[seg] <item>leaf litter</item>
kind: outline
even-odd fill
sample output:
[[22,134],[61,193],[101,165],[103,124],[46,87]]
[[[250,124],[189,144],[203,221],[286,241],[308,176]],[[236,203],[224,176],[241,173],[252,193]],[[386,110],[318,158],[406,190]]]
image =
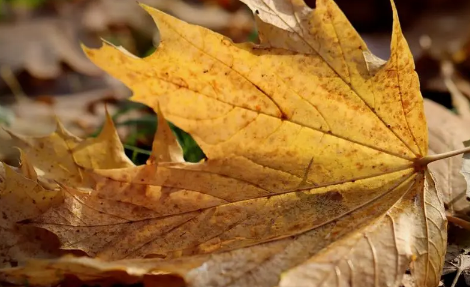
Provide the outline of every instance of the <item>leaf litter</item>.
[[[385,62],[372,54],[333,1],[319,0],[314,11],[300,1],[277,1],[245,0],[257,19],[261,44],[237,44],[209,30],[185,23],[150,7],[142,5],[158,24],[162,40],[156,52],[143,60],[106,43],[98,50],[85,49],[86,54],[97,65],[126,84],[134,93],[132,99],[152,107],[160,117],[151,157],[146,165],[134,166],[125,160],[119,141],[115,140],[112,123],[107,123],[106,141],[81,141],[59,126],[57,132],[45,138],[14,137],[36,169],[44,172],[36,179],[55,180],[64,201],[52,205],[34,218],[21,218],[16,225],[39,228],[52,232],[59,238],[61,250],[79,250],[94,258],[72,256],[46,260],[40,256],[17,267],[0,270],[0,279],[10,283],[39,285],[58,284],[70,273],[85,281],[109,278],[109,271],[123,271],[130,276],[175,274],[192,286],[399,286],[406,270],[411,267],[411,279],[418,286],[438,286],[446,248],[446,221],[443,198],[426,166],[430,162],[463,152],[428,156],[428,135],[419,85],[411,54],[401,31],[395,6],[390,59]],[[193,136],[208,158],[198,163],[185,163],[174,136],[164,123],[164,117]],[[10,170],[5,182],[15,182]],[[103,153],[103,147],[113,152],[114,157]]]

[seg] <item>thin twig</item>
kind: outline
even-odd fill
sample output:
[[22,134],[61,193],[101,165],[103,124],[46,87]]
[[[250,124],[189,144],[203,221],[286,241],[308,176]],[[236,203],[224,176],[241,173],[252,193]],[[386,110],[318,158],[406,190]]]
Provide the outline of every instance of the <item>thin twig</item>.
[[7,66],[0,66],[0,75],[12,92],[16,101],[18,102],[21,100],[26,98],[26,96],[19,83],[17,79],[10,68]]

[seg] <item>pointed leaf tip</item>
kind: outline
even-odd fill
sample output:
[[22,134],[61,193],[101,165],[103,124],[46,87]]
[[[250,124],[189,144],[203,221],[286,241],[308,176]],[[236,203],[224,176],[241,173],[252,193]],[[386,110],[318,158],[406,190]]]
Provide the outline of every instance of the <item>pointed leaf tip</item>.
[[80,42],[80,47],[84,53],[87,57],[88,58],[90,58],[90,56],[93,56],[94,52],[97,49],[91,48],[87,46],[82,42]]
[[119,141],[120,140],[113,120],[109,112],[106,103],[105,105],[105,122],[103,127],[98,136],[98,138],[107,138],[111,140],[115,140]]
[[156,9],[144,3],[137,1],[136,1],[138,5],[148,12],[151,10],[156,10]]
[[152,152],[146,164],[151,164],[159,162],[184,162],[183,153],[182,149],[178,142],[162,112],[158,103],[155,109],[157,114],[158,121],[158,125],[157,130],[155,134],[154,141],[152,145]]
[[29,161],[27,156],[25,152],[20,148],[19,147],[15,147],[20,153],[20,168],[24,176],[34,181],[37,181],[37,174],[32,163]]
[[392,11],[393,19],[392,28],[391,49],[392,53],[397,47],[398,49],[398,37],[403,38],[404,38],[402,31],[400,22],[397,9],[394,0],[390,0]]
[[62,123],[60,119],[57,115],[54,115],[54,120],[56,124],[55,131],[56,133],[61,134],[61,135],[66,134],[66,129],[64,125]]

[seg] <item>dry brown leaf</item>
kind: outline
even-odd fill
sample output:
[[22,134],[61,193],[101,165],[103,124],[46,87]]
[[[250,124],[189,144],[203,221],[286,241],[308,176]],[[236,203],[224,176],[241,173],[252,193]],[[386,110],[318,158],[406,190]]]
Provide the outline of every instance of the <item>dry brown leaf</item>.
[[[250,31],[254,28],[252,18],[243,8],[235,13],[231,13],[215,5],[192,5],[180,0],[144,0],[140,2],[166,12],[190,23],[196,24],[214,30],[220,31],[236,27],[243,30]],[[130,1],[99,0],[90,2],[83,13],[82,21],[85,28],[94,31],[103,31],[114,25],[121,25],[126,24],[133,28],[151,35],[156,32],[149,18],[134,2]]]
[[467,284],[470,283],[470,257],[468,248],[463,248],[460,246],[452,244],[448,246],[448,250],[446,256],[446,261],[443,270],[443,274],[456,273],[453,283],[450,287],[456,286],[457,281],[461,275],[463,276]]
[[[464,147],[463,141],[470,138],[470,130],[467,126],[466,122],[442,106],[429,100],[425,100],[424,104],[426,116],[428,122],[429,138],[429,153],[436,154],[451,150],[459,149]],[[469,203],[466,199],[465,188],[466,190],[466,183],[464,178],[460,172],[462,164],[462,157],[458,156],[438,161],[430,164],[429,167],[437,179],[438,188],[442,193],[444,201],[447,205],[448,211],[453,215],[467,219],[470,219],[469,208]]]
[[[88,191],[73,186],[65,188],[65,202],[34,219],[33,224],[56,233],[65,249],[77,249],[105,260],[155,256],[162,261],[154,267],[165,272],[165,266],[179,260],[198,263],[186,269],[168,270],[183,277],[190,286],[346,286],[398,286],[410,265],[415,286],[438,286],[446,245],[446,221],[441,197],[425,164],[436,158],[427,157],[427,132],[422,100],[411,54],[401,31],[395,7],[390,59],[386,62],[373,56],[335,3],[329,0],[319,0],[314,11],[299,0],[244,0],[256,15],[262,45],[236,44],[218,34],[197,26],[190,25],[154,9],[144,6],[157,23],[162,37],[161,45],[153,55],[140,59],[108,44],[97,50],[85,50],[92,61],[127,84],[134,92],[133,98],[163,112],[166,117],[194,137],[209,159],[196,164],[181,162],[160,162],[160,158],[176,160],[166,153],[169,147],[153,151],[154,157],[147,165],[94,170],[95,187]],[[71,261],[58,259],[50,265],[56,273],[47,273],[41,279],[42,285],[57,282],[57,274],[65,274]],[[19,268],[0,271],[10,281],[33,276],[45,268]],[[172,133],[157,133],[156,141],[161,140]],[[41,158],[45,165],[51,156]]]
[[61,72],[61,62],[68,64],[71,68],[86,75],[99,75],[100,71],[84,57],[83,53],[77,48],[76,41],[78,40],[75,27],[70,22],[58,19],[37,19],[25,22],[6,25],[7,24],[0,25],[0,67],[6,66],[15,72],[24,69],[35,77],[44,79],[57,77]]
[[456,78],[453,64],[449,61],[441,61],[441,69],[442,79],[446,87],[450,94],[452,101],[453,106],[461,118],[467,121],[470,121],[470,103],[467,97],[465,97],[456,84],[454,78]]
[[[32,100],[28,98],[23,98],[10,105],[5,105],[14,115],[9,128],[17,133],[33,136],[39,136],[48,133],[56,127],[56,117],[60,118],[66,129],[79,136],[88,135],[89,131],[84,131],[83,126],[94,131],[99,128],[103,121],[105,114],[105,109],[100,106],[105,104],[108,101],[117,101],[125,99],[127,96],[116,95],[112,89],[99,89],[81,93],[59,95],[52,98],[52,104],[48,104],[44,102]],[[90,106],[96,106],[94,115],[89,110]],[[112,114],[115,110],[114,106],[108,105],[108,108]],[[82,126],[78,126],[76,122],[80,122]]]
[[[61,122],[66,129],[75,135],[80,136],[88,135],[98,130],[103,123],[103,118],[105,114],[104,104],[108,101],[117,101],[125,98],[111,89],[100,89],[81,93],[61,95],[53,98],[53,104],[32,100],[27,98],[23,98],[6,107],[14,115],[8,127],[14,133],[31,136],[41,136],[49,133],[54,130],[57,124],[57,118],[60,118]],[[14,145],[8,133],[0,128],[0,158],[3,160],[13,159],[17,156],[16,151],[12,148]],[[123,139],[128,131],[121,128],[118,132]],[[116,107],[112,105],[107,106],[112,115],[116,110]],[[136,116],[137,112],[129,113],[129,117]],[[94,108],[91,114],[90,107]]]
[[58,248],[52,243],[57,242],[52,235],[44,230],[40,230],[31,226],[18,226],[16,222],[36,217],[46,211],[51,207],[60,203],[62,199],[61,191],[44,181],[38,181],[37,175],[23,153],[21,158],[22,162],[20,169],[17,171],[5,164],[0,167],[0,267],[5,267],[14,266],[32,257],[43,258],[58,256],[53,247]]

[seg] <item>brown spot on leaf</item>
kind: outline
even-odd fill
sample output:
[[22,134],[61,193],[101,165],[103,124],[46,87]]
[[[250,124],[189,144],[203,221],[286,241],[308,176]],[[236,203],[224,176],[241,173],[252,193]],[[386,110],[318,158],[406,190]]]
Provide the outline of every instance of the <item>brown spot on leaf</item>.
[[328,198],[333,201],[342,201],[343,199],[343,197],[341,193],[336,191],[332,191],[334,192],[329,192],[328,194]]

